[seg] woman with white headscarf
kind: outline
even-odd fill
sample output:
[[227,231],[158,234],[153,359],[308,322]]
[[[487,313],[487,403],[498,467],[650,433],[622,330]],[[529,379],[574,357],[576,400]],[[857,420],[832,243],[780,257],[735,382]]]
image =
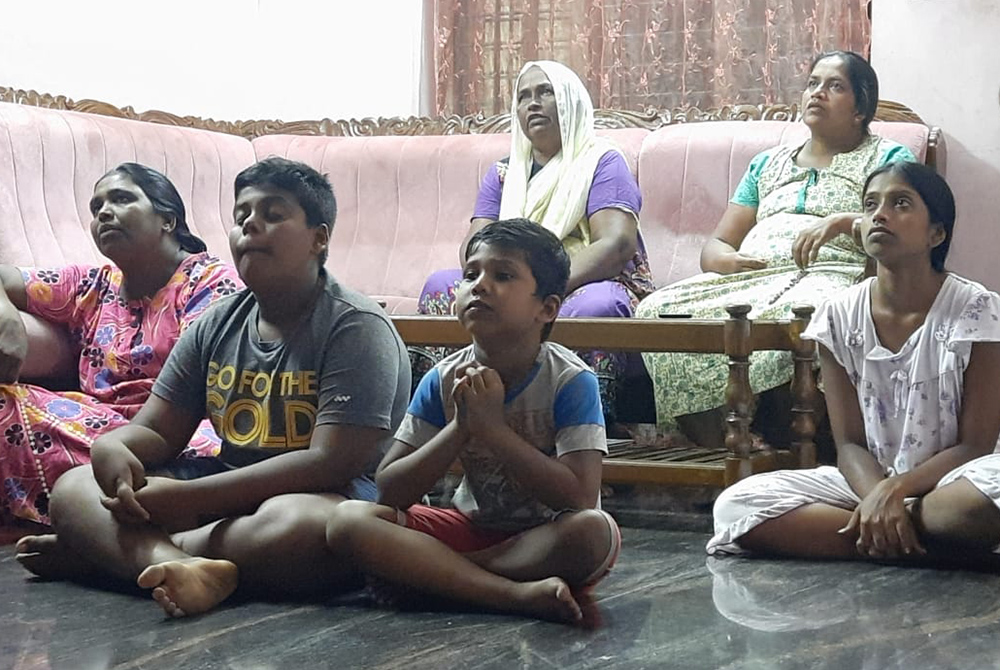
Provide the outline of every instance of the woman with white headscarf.
[[[467,242],[482,226],[497,220],[524,217],[542,225],[561,239],[571,257],[571,269],[567,294],[560,317],[631,317],[636,304],[654,289],[638,224],[641,199],[638,186],[620,150],[594,132],[594,113],[590,96],[579,77],[564,65],[549,60],[525,63],[516,81],[512,109],[511,155],[491,166],[482,181],[469,231],[459,250],[463,263]],[[461,271],[453,269],[436,272],[428,279],[420,297],[419,312],[425,314],[451,314]],[[614,380],[622,373],[623,357],[595,351],[581,353],[600,378],[606,413],[612,412]]]

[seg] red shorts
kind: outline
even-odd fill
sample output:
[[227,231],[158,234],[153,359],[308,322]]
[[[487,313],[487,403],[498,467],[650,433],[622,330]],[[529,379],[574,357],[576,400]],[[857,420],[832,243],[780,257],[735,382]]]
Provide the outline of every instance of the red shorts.
[[[480,528],[458,510],[450,508],[438,508],[415,503],[405,511],[399,511],[399,524],[433,537],[458,553],[467,553],[489,548],[516,536],[521,533]],[[618,525],[610,515],[597,509],[608,523],[611,536],[610,548],[607,556],[598,568],[584,581],[584,585],[593,585],[600,581],[611,569],[615,563],[620,552],[621,544],[621,534]]]
[[458,553],[467,553],[487,549],[519,533],[479,528],[463,514],[456,509],[432,507],[420,504],[414,504],[401,514],[405,517],[405,524],[401,519],[401,524],[435,538]]

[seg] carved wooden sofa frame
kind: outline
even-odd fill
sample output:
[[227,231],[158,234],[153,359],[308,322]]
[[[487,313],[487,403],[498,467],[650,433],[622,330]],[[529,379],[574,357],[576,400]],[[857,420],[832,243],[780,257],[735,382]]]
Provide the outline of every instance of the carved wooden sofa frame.
[[[53,109],[81,112],[226,133],[250,139],[273,134],[333,136],[436,135],[491,133],[508,133],[510,126],[510,113],[486,116],[481,113],[463,116],[454,115],[435,117],[387,117],[341,120],[322,119],[293,121],[269,120],[222,121],[191,116],[182,116],[158,110],[138,112],[131,106],[118,107],[109,103],[90,99],[73,100],[65,96],[0,86],[0,101]],[[644,111],[605,109],[595,110],[595,125],[600,128],[642,128],[651,130],[679,123],[728,120],[761,120],[794,121],[798,116],[798,104],[737,104],[702,110],[696,107],[667,109],[648,108]],[[920,117],[906,106],[892,101],[880,99],[874,120],[925,123]],[[939,128],[930,127],[926,164],[936,166],[940,135]]]

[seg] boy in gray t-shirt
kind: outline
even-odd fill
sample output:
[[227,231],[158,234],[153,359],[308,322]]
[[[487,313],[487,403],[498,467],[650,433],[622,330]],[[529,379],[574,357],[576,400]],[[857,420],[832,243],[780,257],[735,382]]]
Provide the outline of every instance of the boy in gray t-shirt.
[[[408,368],[405,351],[387,315],[371,300],[344,287],[324,272],[323,283],[311,313],[287,340],[263,341],[258,330],[259,304],[249,289],[220,302],[189,335],[179,341],[155,383],[154,394],[192,412],[206,413],[222,442],[220,460],[228,467],[242,467],[291,450],[309,447],[315,426],[344,424],[385,428],[384,447],[391,437],[388,428],[398,426],[406,409],[408,388],[399,385]],[[372,498],[364,493],[383,447],[354,483],[355,498]]]
[[[325,523],[334,507],[347,497],[373,498],[375,489],[367,474],[404,416],[411,378],[405,347],[384,312],[371,300],[341,286],[322,269],[337,206],[328,180],[308,166],[272,157],[244,170],[236,179],[234,221],[229,240],[236,267],[249,289],[221,301],[178,341],[154,387],[153,394],[131,423],[100,437],[92,446],[92,466],[73,469],[58,481],[52,493],[51,514],[58,536],[42,536],[29,543],[34,553],[51,554],[33,565],[63,568],[71,564],[136,582],[147,589],[170,617],[206,612],[229,596],[238,586],[286,595],[307,594],[344,585],[353,573],[340,567],[325,541]],[[223,442],[219,460],[211,459],[212,474],[188,481],[146,475],[150,469],[168,465],[179,455],[203,417],[208,416]]]

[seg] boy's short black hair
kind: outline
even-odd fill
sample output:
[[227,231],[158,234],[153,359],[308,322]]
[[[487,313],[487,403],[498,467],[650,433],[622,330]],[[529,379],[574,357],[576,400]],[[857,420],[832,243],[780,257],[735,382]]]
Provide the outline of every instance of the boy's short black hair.
[[904,161],[896,161],[885,164],[869,174],[863,188],[863,198],[873,178],[883,174],[898,177],[916,191],[926,206],[931,224],[941,227],[945,235],[944,240],[930,251],[930,259],[933,269],[942,273],[952,240],[956,215],[956,206],[953,194],[945,179],[932,168],[923,164]]
[[[243,189],[255,186],[268,186],[279,188],[292,194],[305,212],[307,227],[314,228],[326,223],[332,235],[337,213],[337,204],[332,187],[326,175],[303,163],[279,157],[272,156],[245,169],[237,175],[235,182],[235,194],[237,198]],[[321,266],[326,263],[327,253],[325,249],[319,260]]]
[[[552,233],[541,225],[524,218],[513,218],[490,223],[475,233],[466,247],[465,257],[466,261],[482,243],[508,250],[514,250],[522,252],[536,282],[536,296],[544,298],[550,295],[556,295],[561,299],[565,297],[570,270],[570,259],[561,241]],[[542,331],[542,340],[546,340],[554,324],[549,322]]]

